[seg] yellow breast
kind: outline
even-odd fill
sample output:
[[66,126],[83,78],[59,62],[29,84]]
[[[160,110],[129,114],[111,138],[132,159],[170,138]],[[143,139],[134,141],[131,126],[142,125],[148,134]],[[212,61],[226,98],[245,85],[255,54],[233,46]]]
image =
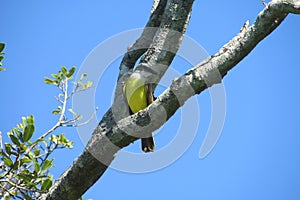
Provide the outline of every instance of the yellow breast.
[[144,82],[140,77],[138,74],[132,74],[128,79],[125,84],[125,96],[132,112],[135,113],[147,107],[147,90]]

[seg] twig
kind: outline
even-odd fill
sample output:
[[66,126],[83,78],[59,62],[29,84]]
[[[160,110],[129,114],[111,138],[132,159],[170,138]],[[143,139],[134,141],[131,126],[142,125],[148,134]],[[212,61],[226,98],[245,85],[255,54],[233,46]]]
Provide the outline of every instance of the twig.
[[261,0],[261,1],[266,8],[267,6],[267,2],[266,4],[265,0]]
[[98,108],[96,108],[96,109],[88,120],[79,124],[76,125],[75,123],[76,128],[77,127],[82,126],[87,124],[95,117],[96,113],[98,110]]

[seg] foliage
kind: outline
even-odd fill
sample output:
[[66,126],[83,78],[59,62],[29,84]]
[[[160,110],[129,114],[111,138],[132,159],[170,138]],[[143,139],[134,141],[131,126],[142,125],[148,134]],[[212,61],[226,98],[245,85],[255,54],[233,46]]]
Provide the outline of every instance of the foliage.
[[[2,61],[4,58],[4,52],[3,51],[5,47],[5,44],[4,43],[0,43],[0,66],[3,66],[2,65]],[[2,71],[6,69],[2,67],[0,67],[0,71]]]
[[[71,148],[73,147],[73,142],[67,139],[65,135],[62,133],[58,135],[53,134],[54,130],[62,126],[74,127],[80,125],[75,123],[82,117],[76,114],[71,108],[67,111],[67,101],[76,93],[84,90],[90,87],[92,83],[91,82],[83,83],[83,79],[87,77],[85,73],[77,82],[73,82],[75,88],[69,93],[68,86],[76,68],[72,67],[69,71],[63,66],[57,74],[51,74],[52,78],[45,78],[44,81],[47,84],[52,84],[58,87],[60,92],[56,98],[60,105],[52,111],[52,113],[59,116],[57,123],[45,133],[40,136],[36,132],[35,127],[34,116],[22,117],[21,123],[19,123],[7,133],[10,142],[6,142],[0,150],[0,195],[5,199],[33,199],[37,198],[43,193],[47,192],[54,182],[52,176],[49,172],[49,169],[54,166],[53,162],[54,158],[50,158],[51,154],[58,149]],[[0,142],[2,145],[1,136],[1,131],[0,134]],[[71,117],[67,117],[68,112]],[[37,137],[35,140],[33,136]]]

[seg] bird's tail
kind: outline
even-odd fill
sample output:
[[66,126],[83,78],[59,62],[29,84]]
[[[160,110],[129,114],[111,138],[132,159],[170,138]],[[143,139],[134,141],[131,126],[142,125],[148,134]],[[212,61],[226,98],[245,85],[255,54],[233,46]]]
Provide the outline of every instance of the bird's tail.
[[150,152],[154,152],[155,147],[154,140],[153,136],[149,136],[151,137],[143,138],[141,139],[142,147],[142,151],[146,152],[144,153]]

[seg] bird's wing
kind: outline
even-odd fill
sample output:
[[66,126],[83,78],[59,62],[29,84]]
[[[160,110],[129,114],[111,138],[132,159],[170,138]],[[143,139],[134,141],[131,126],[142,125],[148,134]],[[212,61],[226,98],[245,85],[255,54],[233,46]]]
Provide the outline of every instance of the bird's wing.
[[146,92],[147,98],[147,105],[150,105],[154,100],[153,96],[153,92],[151,84],[146,84],[146,88],[147,94]]

